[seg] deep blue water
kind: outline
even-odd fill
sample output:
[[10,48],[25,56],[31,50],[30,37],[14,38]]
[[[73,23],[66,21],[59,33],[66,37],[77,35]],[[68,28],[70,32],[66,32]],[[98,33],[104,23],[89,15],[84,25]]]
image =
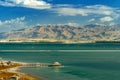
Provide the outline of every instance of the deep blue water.
[[[82,44],[68,44],[50,43],[0,43],[0,57],[2,57],[4,59],[19,61],[26,62],[33,62],[38,63],[36,62],[45,63],[52,63],[56,61],[57,61],[61,63],[66,67],[58,69],[52,68],[44,68],[46,67],[40,68],[22,68],[20,71],[39,77],[42,77],[42,79],[47,80],[120,80],[120,43],[100,43]],[[32,52],[29,50],[49,50],[51,51],[41,52]],[[17,52],[7,51],[6,53],[6,50],[27,50],[26,52],[22,51],[24,52],[15,51]],[[56,50],[66,50],[60,52]],[[90,51],[91,49],[93,51]],[[81,51],[84,50],[86,51]],[[97,50],[99,51],[94,51]],[[89,51],[87,51],[88,49]],[[73,50],[75,51],[72,51]]]

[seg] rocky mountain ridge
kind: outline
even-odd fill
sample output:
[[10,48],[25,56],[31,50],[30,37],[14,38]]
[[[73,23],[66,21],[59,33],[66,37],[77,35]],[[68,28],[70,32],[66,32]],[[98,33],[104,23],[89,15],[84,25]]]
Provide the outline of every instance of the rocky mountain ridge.
[[70,40],[87,41],[91,40],[92,42],[92,40],[97,41],[101,40],[108,41],[115,40],[120,41],[120,26],[118,25],[107,26],[101,25],[97,25],[89,24],[91,25],[87,25],[82,27],[78,27],[66,25],[61,26],[59,25],[60,26],[54,25],[55,26],[50,25],[44,26],[37,26],[30,28],[28,28],[17,30],[12,31],[8,32],[0,33],[0,39],[24,39],[22,38],[26,39],[33,38],[35,39],[35,38],[39,39],[37,38],[44,39],[59,39],[57,40],[61,39]]

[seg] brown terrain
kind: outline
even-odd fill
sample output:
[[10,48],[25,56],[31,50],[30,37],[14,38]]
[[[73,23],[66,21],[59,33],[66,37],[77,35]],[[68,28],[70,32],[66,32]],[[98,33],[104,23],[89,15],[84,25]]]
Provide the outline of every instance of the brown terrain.
[[109,26],[103,25],[97,25],[91,24],[89,25],[82,26],[74,27],[76,26],[62,25],[51,25],[41,26],[37,26],[29,28],[22,29],[10,31],[11,32],[6,32],[0,33],[0,39],[12,39],[16,40],[19,39],[17,40],[24,39],[48,39],[63,40],[67,40],[84,41],[106,41],[108,40],[113,41],[111,40],[116,41],[120,41],[120,33],[119,35],[120,29],[119,27],[120,25],[113,25]]
[[[16,68],[18,68],[22,67],[22,64],[18,63],[13,62],[15,63],[8,61],[3,61],[5,62],[1,62],[0,65],[0,80],[15,80],[13,79],[18,80],[40,80],[40,79],[27,74],[18,72],[17,73]],[[11,69],[15,69],[16,70],[11,70]]]

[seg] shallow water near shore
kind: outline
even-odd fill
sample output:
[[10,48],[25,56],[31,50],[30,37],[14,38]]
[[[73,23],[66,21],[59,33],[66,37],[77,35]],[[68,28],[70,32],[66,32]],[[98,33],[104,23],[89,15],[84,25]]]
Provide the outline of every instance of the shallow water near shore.
[[[62,68],[56,69],[58,68],[39,67],[40,68],[35,67],[31,68],[23,68],[19,71],[24,72],[30,74],[34,76],[42,78],[44,80],[119,80],[120,78],[120,43],[99,43],[81,44],[69,44],[51,43],[0,43],[0,57],[2,57],[4,59],[18,61],[23,62],[38,63],[52,63],[56,61],[57,61],[64,65],[64,67]],[[33,51],[34,50],[36,51]]]

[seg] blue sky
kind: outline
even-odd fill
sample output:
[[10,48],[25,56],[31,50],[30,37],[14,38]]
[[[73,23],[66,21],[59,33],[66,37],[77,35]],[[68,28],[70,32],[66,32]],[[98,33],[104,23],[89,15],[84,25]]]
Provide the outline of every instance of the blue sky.
[[41,25],[46,24],[65,24],[77,26],[79,25],[92,24],[106,24],[110,25],[115,24],[119,24],[120,14],[120,0],[0,0],[0,32],[8,31],[18,29],[29,27],[41,24]]

